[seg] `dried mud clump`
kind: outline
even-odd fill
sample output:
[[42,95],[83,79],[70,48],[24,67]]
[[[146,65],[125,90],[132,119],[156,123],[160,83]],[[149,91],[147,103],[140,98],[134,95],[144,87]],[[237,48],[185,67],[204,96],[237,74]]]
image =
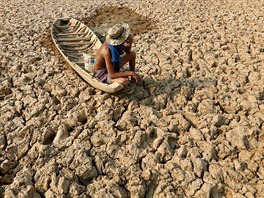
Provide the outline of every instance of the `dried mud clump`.
[[[1,0],[0,5],[0,19],[3,25],[0,31],[0,197],[155,197],[263,197],[264,189],[264,134],[264,66],[264,29],[263,2],[258,0],[249,2],[245,0],[231,1],[198,2],[193,0],[179,1],[130,1],[71,1],[13,1]],[[64,11],[70,15],[81,20],[103,36],[110,25],[119,22],[125,22],[130,25],[135,36],[134,48],[137,52],[137,70],[142,73],[144,82],[133,87],[132,91],[122,92],[115,95],[107,94],[93,88],[80,78],[63,60],[54,46],[50,37],[50,28],[63,3]]]

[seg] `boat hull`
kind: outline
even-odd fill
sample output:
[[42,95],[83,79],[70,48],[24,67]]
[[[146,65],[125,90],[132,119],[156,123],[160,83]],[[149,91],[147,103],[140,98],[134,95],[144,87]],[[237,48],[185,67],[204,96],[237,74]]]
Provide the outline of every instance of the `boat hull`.
[[116,82],[109,84],[103,83],[99,81],[93,76],[93,72],[89,72],[84,68],[83,53],[90,54],[88,53],[93,53],[99,49],[102,44],[98,37],[94,33],[91,29],[84,24],[77,20],[73,18],[60,18],[55,20],[53,24],[51,29],[51,33],[52,39],[56,47],[60,53],[69,65],[88,83],[93,87],[108,93],[115,93],[119,91],[124,88],[122,85]]

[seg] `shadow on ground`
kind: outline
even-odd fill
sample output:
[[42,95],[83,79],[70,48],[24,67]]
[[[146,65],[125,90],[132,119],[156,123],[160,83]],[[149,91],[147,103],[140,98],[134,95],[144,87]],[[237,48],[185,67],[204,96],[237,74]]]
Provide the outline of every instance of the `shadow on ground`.
[[121,99],[126,99],[130,103],[131,101],[159,110],[166,108],[166,104],[170,101],[174,101],[175,98],[179,97],[183,97],[187,100],[192,100],[195,91],[205,87],[210,87],[216,85],[216,80],[211,78],[200,79],[198,78],[181,78],[165,77],[158,80],[154,80],[151,76],[145,76],[143,81],[135,85],[132,85],[127,91],[125,90],[118,93],[115,95]]

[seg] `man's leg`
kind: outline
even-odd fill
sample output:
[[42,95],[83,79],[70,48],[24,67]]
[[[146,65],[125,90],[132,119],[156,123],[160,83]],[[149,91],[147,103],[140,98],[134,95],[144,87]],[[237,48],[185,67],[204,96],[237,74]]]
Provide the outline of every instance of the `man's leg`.
[[119,82],[118,83],[123,85],[125,87],[129,86],[128,85],[128,80],[125,78],[114,78],[116,79],[111,79],[111,83],[115,82]]
[[110,84],[116,82],[123,85],[124,87],[128,86],[128,82],[129,83],[127,78],[120,77],[120,78],[111,79],[108,74],[107,79],[107,83]]

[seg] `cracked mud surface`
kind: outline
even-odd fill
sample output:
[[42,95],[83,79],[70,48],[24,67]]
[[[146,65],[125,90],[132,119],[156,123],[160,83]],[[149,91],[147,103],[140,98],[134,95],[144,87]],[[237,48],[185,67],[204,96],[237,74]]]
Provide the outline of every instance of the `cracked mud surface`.
[[[3,25],[0,30],[0,150],[0,197],[203,197],[262,197],[264,192],[264,68],[264,4],[262,0],[245,1],[218,0],[214,2],[189,0],[179,1],[148,1],[128,0],[120,2],[112,0],[107,3],[101,0],[96,1],[43,1],[1,0],[0,5],[0,19]],[[129,23],[135,35],[135,42],[133,49],[137,51],[137,68],[144,76],[144,82],[134,87],[134,93],[107,94],[93,88],[86,83],[65,63],[52,44],[50,37],[50,27],[62,5],[69,15],[81,20],[102,34],[113,24],[119,22]]]

